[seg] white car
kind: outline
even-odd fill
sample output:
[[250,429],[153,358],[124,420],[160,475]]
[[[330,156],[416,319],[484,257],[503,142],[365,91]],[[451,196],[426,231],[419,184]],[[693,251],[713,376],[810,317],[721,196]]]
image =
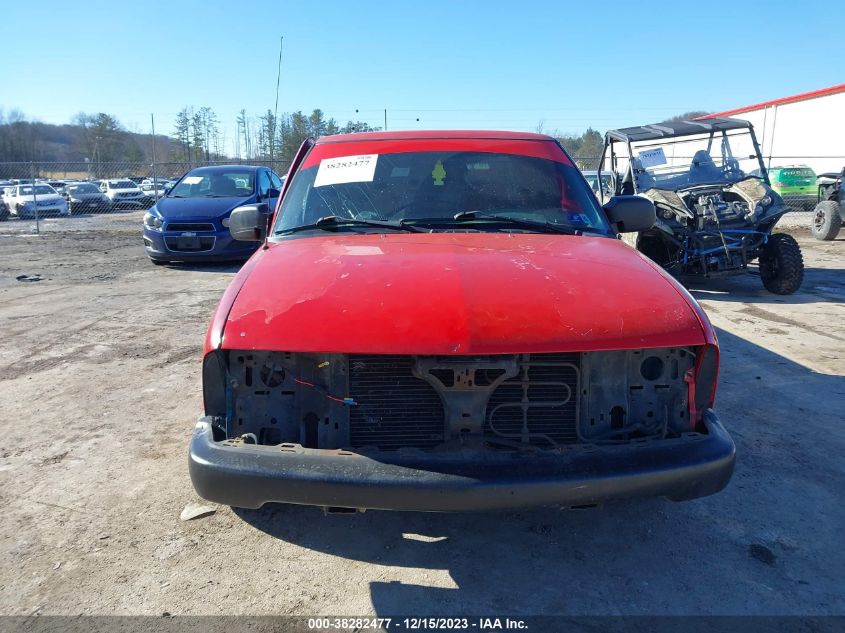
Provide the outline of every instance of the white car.
[[36,208],[39,216],[54,215],[69,215],[68,206],[66,200],[50,186],[46,184],[39,183],[34,185],[27,184],[19,185],[5,189],[3,198],[8,206],[11,215],[22,218],[36,216]]
[[100,191],[106,195],[109,199],[113,208],[121,207],[146,208],[149,203],[149,199],[142,191],[136,183],[128,179],[117,179],[113,180],[104,180],[100,182]]
[[155,188],[156,183],[150,182],[142,182],[140,187],[145,196],[155,200],[165,195],[167,191],[165,181],[159,180],[157,183],[158,189]]

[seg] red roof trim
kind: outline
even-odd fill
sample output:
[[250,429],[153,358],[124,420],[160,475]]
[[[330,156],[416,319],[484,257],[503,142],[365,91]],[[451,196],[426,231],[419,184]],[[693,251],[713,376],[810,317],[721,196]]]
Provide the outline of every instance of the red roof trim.
[[845,84],[838,85],[799,94],[756,104],[699,117],[699,119],[705,119],[721,117],[727,117],[771,106],[777,106],[807,100],[839,93],[845,92]]

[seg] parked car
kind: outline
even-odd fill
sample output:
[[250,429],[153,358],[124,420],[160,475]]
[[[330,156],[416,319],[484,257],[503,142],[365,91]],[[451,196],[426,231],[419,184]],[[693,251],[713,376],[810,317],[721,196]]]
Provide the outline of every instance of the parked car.
[[817,239],[827,241],[836,239],[845,219],[845,189],[841,186],[845,176],[845,166],[840,174],[834,172],[821,174],[819,178],[817,203],[814,209],[811,230],[812,235]]
[[601,180],[603,193],[609,196],[612,196],[613,188],[612,179],[609,173],[603,173],[600,180],[596,170],[584,170],[582,173],[584,177],[596,195],[600,196],[602,193],[599,188],[599,181]]
[[156,188],[156,183],[150,182],[144,182],[139,185],[143,193],[154,202],[159,198],[166,194],[167,190],[165,188],[165,181],[157,181],[158,188]]
[[[621,179],[615,178],[614,189],[617,194],[638,194],[653,201],[658,211],[654,227],[624,236],[626,241],[676,276],[709,277],[745,272],[756,259],[764,287],[771,292],[784,295],[796,292],[802,284],[804,267],[800,246],[790,234],[773,232],[776,223],[789,209],[782,197],[771,188],[752,125],[746,121],[731,119],[709,119],[658,124],[607,131],[600,165],[610,174],[625,173]],[[759,170],[757,177],[750,174],[753,169]]]
[[66,185],[64,195],[68,203],[69,214],[85,212],[104,212],[111,208],[111,199],[99,189],[97,185],[87,182],[75,182]]
[[46,184],[36,184],[32,185],[18,185],[6,190],[5,201],[9,207],[11,215],[22,218],[29,218],[36,217],[36,209],[38,216],[42,217],[50,215],[69,215],[68,209],[66,200],[50,186]]
[[108,197],[112,208],[147,208],[149,205],[149,199],[143,193],[137,184],[129,179],[116,179],[112,180],[104,180],[100,181],[100,191]]
[[0,195],[0,220],[4,220],[8,219],[10,215],[9,208],[1,192]]
[[46,184],[50,185],[57,193],[61,194],[65,194],[65,188],[68,182],[63,180],[50,180],[46,181]]
[[619,231],[651,228],[655,206],[645,198],[617,195],[601,207],[563,147],[552,137],[528,133],[439,131],[360,133],[306,141],[295,157],[280,205],[269,225],[266,204],[243,205],[232,211],[228,225],[234,239],[262,245],[233,280],[217,307],[207,334],[202,374],[205,411],[190,440],[189,471],[200,497],[250,509],[275,501],[347,509],[462,511],[549,504],[580,505],[627,497],[664,496],[678,501],[715,493],[730,481],[735,447],[713,409],[719,355],[715,333],[702,309],[678,283],[616,237]]
[[808,210],[813,208],[817,201],[816,175],[812,168],[805,165],[791,165],[793,166],[773,167],[767,168],[770,185],[784,200],[787,205],[802,210]]
[[246,260],[255,250],[257,245],[234,240],[228,229],[230,212],[236,207],[249,203],[262,204],[274,209],[281,187],[281,181],[278,175],[267,167],[238,165],[195,168],[182,177],[144,216],[143,237],[148,257],[155,264],[192,261]]

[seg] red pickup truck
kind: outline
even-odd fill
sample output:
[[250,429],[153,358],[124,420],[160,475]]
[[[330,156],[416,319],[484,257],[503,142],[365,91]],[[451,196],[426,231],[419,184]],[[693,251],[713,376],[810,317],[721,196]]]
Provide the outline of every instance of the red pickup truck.
[[203,366],[204,413],[193,432],[189,456],[191,479],[201,497],[233,506],[256,508],[269,501],[315,505],[328,508],[463,511],[547,504],[581,505],[628,497],[665,496],[678,501],[715,493],[729,483],[734,463],[735,446],[713,410],[719,355],[714,330],[696,301],[658,265],[617,239],[618,233],[651,227],[655,217],[652,202],[635,196],[616,196],[602,207],[572,160],[554,138],[526,133],[439,131],[353,134],[306,141],[295,158],[275,211],[253,204],[233,210],[229,227],[234,239],[264,242],[226,290],[208,329]]

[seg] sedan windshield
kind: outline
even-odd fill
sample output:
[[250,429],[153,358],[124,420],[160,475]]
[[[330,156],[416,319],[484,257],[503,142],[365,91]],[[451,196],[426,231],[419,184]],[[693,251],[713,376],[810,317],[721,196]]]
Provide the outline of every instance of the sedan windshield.
[[205,197],[244,197],[251,196],[254,191],[254,172],[233,171],[231,172],[196,173],[188,174],[174,187],[169,191],[168,196],[172,198]]
[[123,180],[121,181],[117,181],[110,183],[110,187],[114,189],[136,189],[137,185],[133,181],[127,180]]
[[72,193],[86,194],[89,193],[100,193],[99,189],[93,184],[80,184],[78,185],[69,185],[68,190]]
[[332,230],[387,230],[375,224],[387,222],[433,230],[514,231],[531,232],[558,227],[557,232],[609,232],[606,223],[595,199],[573,166],[546,159],[520,155],[478,152],[433,151],[394,153],[326,159],[297,173],[290,189],[284,200],[273,232],[280,234],[302,227],[325,226],[321,219],[332,218]]
[[[53,188],[48,185],[39,185],[35,187],[35,195],[54,195],[57,193]],[[27,196],[33,195],[33,186],[20,187],[20,195]]]

